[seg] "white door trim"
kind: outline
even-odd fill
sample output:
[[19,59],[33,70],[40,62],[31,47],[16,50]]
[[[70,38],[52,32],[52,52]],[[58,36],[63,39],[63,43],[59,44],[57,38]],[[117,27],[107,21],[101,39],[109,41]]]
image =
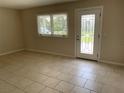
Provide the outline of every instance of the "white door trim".
[[86,11],[84,10],[88,11],[86,10],[100,9],[101,13],[100,21],[100,25],[99,32],[98,31],[100,38],[99,36],[98,47],[98,58],[95,60],[99,61],[101,56],[101,51],[102,37],[102,29],[103,15],[103,8],[105,7],[101,6],[99,6],[95,7],[83,8],[79,8],[75,10],[75,55],[77,58],[77,39],[76,41],[77,37],[77,32],[78,28],[77,23],[78,25],[77,20],[77,13],[80,11]]

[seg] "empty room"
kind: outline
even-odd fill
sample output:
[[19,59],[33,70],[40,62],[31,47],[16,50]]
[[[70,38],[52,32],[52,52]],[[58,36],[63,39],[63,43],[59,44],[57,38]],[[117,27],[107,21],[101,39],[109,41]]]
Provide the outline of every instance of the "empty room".
[[124,93],[124,9],[124,0],[0,0],[0,93]]

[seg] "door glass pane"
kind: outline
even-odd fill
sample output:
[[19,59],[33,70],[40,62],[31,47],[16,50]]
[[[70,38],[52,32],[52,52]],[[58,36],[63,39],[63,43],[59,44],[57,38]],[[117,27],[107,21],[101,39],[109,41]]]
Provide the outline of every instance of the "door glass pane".
[[81,18],[81,47],[80,52],[86,54],[93,54],[94,50],[94,37],[95,23],[95,14],[91,14],[89,15],[82,15]]

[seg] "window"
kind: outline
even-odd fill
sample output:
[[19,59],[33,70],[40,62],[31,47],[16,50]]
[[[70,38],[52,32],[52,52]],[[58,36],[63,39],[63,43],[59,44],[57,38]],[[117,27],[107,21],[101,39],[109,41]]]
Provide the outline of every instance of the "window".
[[68,34],[68,27],[67,14],[55,14],[51,15],[39,15],[37,19],[38,19],[38,32],[40,35],[47,36],[61,36],[66,37]]

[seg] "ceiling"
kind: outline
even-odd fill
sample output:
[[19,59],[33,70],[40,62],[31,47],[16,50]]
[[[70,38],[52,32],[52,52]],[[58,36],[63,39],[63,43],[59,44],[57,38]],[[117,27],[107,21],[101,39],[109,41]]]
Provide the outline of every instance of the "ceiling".
[[25,9],[35,7],[47,5],[59,3],[68,2],[75,1],[77,0],[0,0],[0,7],[10,8],[15,9]]

